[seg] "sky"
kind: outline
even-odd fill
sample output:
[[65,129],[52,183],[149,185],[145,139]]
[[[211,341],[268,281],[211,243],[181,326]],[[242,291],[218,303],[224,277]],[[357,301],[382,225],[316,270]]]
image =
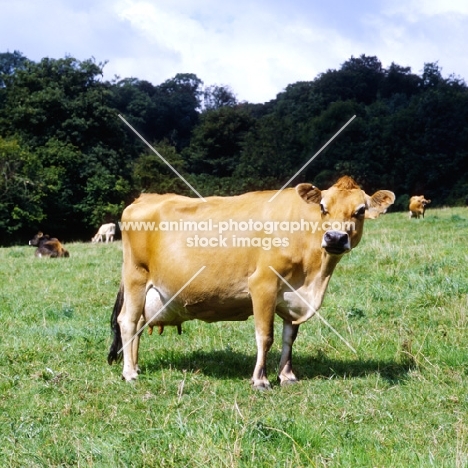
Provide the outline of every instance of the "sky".
[[240,102],[262,103],[272,100],[289,85],[301,81],[313,81],[319,74],[331,69],[339,69],[345,61],[363,54],[378,57],[385,69],[393,62],[401,66],[410,67],[413,73],[421,74],[425,63],[437,62],[445,78],[452,74],[468,83],[468,1],[462,0],[214,0],[0,0],[0,53],[18,51],[31,60],[38,61],[45,57],[58,59],[71,56],[81,61],[93,58],[99,63],[104,63],[104,79],[137,78],[158,85],[180,73],[193,73],[207,86],[228,86]]

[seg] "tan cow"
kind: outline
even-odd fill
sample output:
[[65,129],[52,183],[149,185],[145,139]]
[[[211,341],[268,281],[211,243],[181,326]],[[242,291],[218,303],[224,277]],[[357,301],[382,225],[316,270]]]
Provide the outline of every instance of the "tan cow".
[[[184,321],[198,319],[208,322],[245,320],[253,314],[258,354],[252,379],[253,387],[260,389],[270,388],[266,370],[266,356],[273,342],[273,325],[275,313],[283,319],[283,342],[278,375],[282,385],[297,381],[291,363],[292,349],[300,325],[314,315],[321,305],[331,276],[342,256],[358,244],[362,235],[366,210],[372,210],[374,215],[387,209],[396,200],[393,192],[382,190],[369,197],[350,177],[344,176],[330,189],[322,191],[310,184],[304,183],[281,192],[271,201],[274,191],[254,192],[232,197],[209,197],[206,201],[170,194],[144,194],[124,210],[121,225],[123,249],[122,281],[111,318],[114,339],[108,355],[109,364],[118,360],[123,352],[123,378],[129,381],[137,378],[139,337],[144,326],[179,326]],[[285,280],[293,287],[292,292]]]
[[409,209],[409,218],[419,218],[422,214],[422,218],[424,218],[425,210],[427,205],[431,203],[431,200],[426,200],[423,195],[418,196],[413,196],[410,198]]
[[41,232],[39,232],[29,241],[29,245],[37,247],[35,252],[35,256],[40,258],[43,257],[55,258],[64,257],[69,257],[69,253],[63,246],[60,241],[56,238],[52,238],[51,239],[49,235],[45,235]]
[[116,225],[113,223],[107,223],[109,224],[105,224],[101,225],[98,231],[94,237],[93,236],[92,241],[93,243],[100,242],[104,242],[103,238],[105,235],[106,241],[106,243],[111,242],[113,242],[115,233]]

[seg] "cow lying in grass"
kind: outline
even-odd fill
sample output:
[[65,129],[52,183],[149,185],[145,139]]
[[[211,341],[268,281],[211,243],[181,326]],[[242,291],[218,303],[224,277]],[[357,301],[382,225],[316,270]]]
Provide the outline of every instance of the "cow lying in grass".
[[63,257],[69,257],[69,253],[63,246],[57,238],[52,238],[48,235],[44,235],[42,232],[38,232],[29,242],[29,246],[36,246],[35,256],[40,258],[41,257],[48,257],[52,258]]

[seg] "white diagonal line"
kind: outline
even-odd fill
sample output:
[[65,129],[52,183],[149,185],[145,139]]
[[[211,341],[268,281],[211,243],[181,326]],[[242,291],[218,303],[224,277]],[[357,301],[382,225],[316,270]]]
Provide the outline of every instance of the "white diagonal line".
[[206,203],[206,199],[185,179],[165,158],[151,145],[151,144],[147,142],[143,136],[121,115],[119,113],[118,117],[138,136],[157,156],[177,175],[196,195]]
[[119,355],[135,338],[138,335],[147,327],[149,323],[169,305],[192,281],[207,267],[206,266],[202,266],[172,297],[170,298],[162,308],[155,313],[151,319],[146,322],[144,326],[142,326],[128,342],[124,344],[118,352]]
[[315,158],[317,156],[340,134],[354,119],[356,116],[355,114],[338,132],[329,139],[327,143],[320,148],[288,181],[284,184],[282,188],[277,191],[275,195],[270,198],[269,203],[276,198],[279,194],[282,191],[288,186],[290,182],[296,178],[298,174],[306,168]]
[[[288,281],[284,278],[271,266],[268,267],[290,288],[292,292],[298,296],[301,300],[303,302],[310,308],[313,309],[311,305],[290,285]],[[318,317],[321,320],[352,350],[357,355],[357,351],[347,342],[345,338],[343,338],[341,334],[332,327],[318,312],[319,311],[315,311],[315,313]]]

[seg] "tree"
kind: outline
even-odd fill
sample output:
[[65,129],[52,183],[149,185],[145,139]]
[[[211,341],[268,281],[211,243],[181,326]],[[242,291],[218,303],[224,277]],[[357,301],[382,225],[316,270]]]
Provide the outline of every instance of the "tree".
[[[122,205],[122,198],[129,195],[118,191],[120,197],[117,202],[114,187],[118,186],[118,181],[130,178],[130,164],[133,154],[128,134],[110,104],[109,84],[101,81],[102,65],[90,60],[80,62],[71,57],[59,60],[44,59],[37,63],[28,61],[6,81],[4,105],[0,109],[0,130],[3,134],[20,137],[34,152],[40,160],[42,177],[41,185],[43,209],[46,214],[43,220],[50,229],[61,231],[68,230],[78,235],[98,222],[96,212],[111,211],[115,215]],[[97,193],[89,187],[95,180],[107,181],[100,188],[100,195],[92,200],[89,193]]]
[[0,114],[0,128],[9,135],[18,134],[34,146],[41,146],[51,138],[56,138],[85,150],[106,138],[114,139],[120,137],[115,112],[107,106],[109,86],[101,81],[103,64],[97,64],[92,60],[80,62],[71,57],[57,60],[45,58],[38,63],[27,61],[24,67],[18,69],[8,81],[6,87],[6,100]]
[[396,94],[404,94],[406,97],[410,97],[420,91],[421,81],[420,77],[411,73],[411,67],[402,67],[392,62],[389,68],[385,72],[385,77],[381,85],[381,96],[384,98],[389,98]]
[[[137,193],[143,192],[150,193],[160,193],[173,192],[181,194],[190,194],[189,189],[185,184],[163,160],[153,151],[146,149],[135,162],[132,175],[133,185]],[[178,173],[185,173],[185,163],[177,152],[175,148],[166,141],[154,145],[155,149],[165,158]]]
[[190,146],[182,153],[187,162],[189,171],[195,174],[203,173],[219,177],[227,177],[232,175],[239,161],[243,140],[253,123],[253,119],[248,112],[241,106],[233,107],[226,106],[213,110],[205,111],[201,117],[200,123],[193,131]]
[[205,88],[203,95],[203,100],[204,110],[216,110],[222,107],[226,106],[233,107],[237,105],[238,103],[234,93],[229,86],[220,86],[214,85]]
[[[198,122],[200,110],[202,106],[202,89],[203,82],[193,74],[178,74],[174,77],[157,86],[153,86],[151,83],[133,78],[128,78],[115,82],[111,89],[112,96],[111,103],[144,137],[148,141],[154,141],[158,142],[166,140],[180,151],[189,144],[191,132]],[[143,145],[136,139],[135,144],[138,156],[143,150]]]
[[292,120],[297,125],[302,125],[312,118],[317,116],[326,108],[326,104],[322,94],[317,89],[316,83],[312,82],[298,82],[287,86],[284,92],[278,94],[273,111],[278,114],[281,118],[287,118]]
[[234,174],[237,179],[248,179],[251,189],[264,189],[273,186],[278,186],[286,181],[300,166],[301,153],[303,149],[298,140],[296,130],[290,120],[283,119],[276,114],[272,113],[263,117],[252,128],[245,137],[242,147],[241,158]]
[[19,236],[26,235],[34,229],[35,224],[39,223],[46,217],[41,204],[43,194],[40,185],[41,166],[38,158],[15,139],[5,139],[0,136],[0,233],[0,241],[3,243],[7,242],[11,235]]
[[16,71],[24,68],[28,60],[22,53],[18,51],[14,51],[13,53],[8,52],[6,53],[0,53],[0,88],[6,87],[6,81],[10,77],[14,75]]
[[199,120],[199,111],[202,105],[202,89],[203,82],[193,74],[178,74],[173,78],[157,86],[152,99],[155,107],[153,125],[158,132],[155,138],[158,142],[166,138],[179,151],[189,145],[191,132]]
[[425,63],[422,76],[422,83],[423,87],[428,88],[435,87],[444,82],[441,71],[441,69],[436,62],[432,63]]
[[328,102],[353,99],[361,103],[370,104],[377,98],[380,87],[385,75],[381,63],[377,57],[361,55],[359,58],[352,57],[342,65],[340,70],[329,70],[316,78],[315,83],[318,92],[322,94]]
[[[117,109],[131,125],[135,127],[148,141],[152,141],[164,138],[163,134],[160,130],[154,123],[157,119],[156,105],[153,99],[157,88],[147,81],[142,81],[135,78],[125,78],[114,83],[110,90],[111,94],[110,105]],[[136,149],[136,155],[140,154],[144,147],[144,143],[132,136],[132,139],[135,140],[133,145]]]

